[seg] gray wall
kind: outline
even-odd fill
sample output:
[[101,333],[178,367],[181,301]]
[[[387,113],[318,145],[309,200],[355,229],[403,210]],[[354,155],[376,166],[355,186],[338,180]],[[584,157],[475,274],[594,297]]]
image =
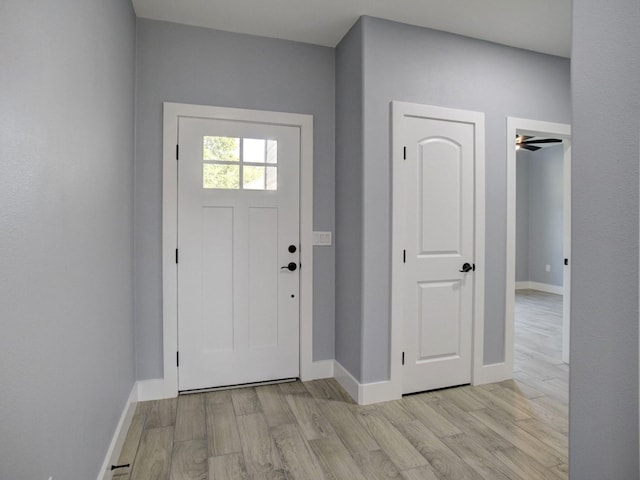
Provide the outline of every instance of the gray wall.
[[506,212],[506,117],[510,116],[566,123],[570,122],[569,63],[567,59],[530,52],[423,28],[414,27],[365,16],[363,20],[364,97],[363,280],[363,348],[361,381],[371,382],[388,378],[389,368],[391,201],[390,203],[391,167],[389,159],[390,129],[390,101],[395,100],[444,106],[486,112],[486,271],[476,273],[485,275],[485,364],[501,362],[504,356]]
[[132,267],[135,29],[134,15],[129,0],[77,0],[45,1],[1,0],[0,5],[0,213],[0,384],[0,478],[9,480],[95,479],[134,382]]
[[[516,281],[530,281],[563,287],[564,197],[564,147],[559,144],[533,152],[523,150],[517,151],[517,215],[523,216],[517,218],[516,232]],[[526,233],[521,223],[527,220]],[[526,197],[520,190],[521,186],[526,189]],[[552,271],[546,272],[545,267],[548,263]]]
[[518,282],[525,281],[529,281],[529,175],[530,161],[532,153],[525,150],[519,150],[516,154],[516,267],[515,280]]
[[336,301],[336,318],[340,318],[340,322],[336,322],[335,359],[358,379],[361,375],[362,333],[362,267],[363,165],[362,149],[363,135],[363,82],[362,23],[360,19],[336,47],[336,174],[336,277],[335,281]]
[[[559,286],[563,285],[564,198],[564,147],[560,145],[545,148],[533,153],[529,173],[529,281]],[[546,273],[545,268],[548,263],[552,270]]]
[[572,296],[570,403],[570,477],[575,480],[638,479],[638,242],[640,86],[640,4],[635,0],[580,0],[573,3],[572,95],[573,109],[572,154]]
[[[334,50],[329,48],[140,19],[137,23],[136,149],[135,172],[135,301],[137,378],[142,379],[162,377],[162,280],[161,263],[162,181],[162,103],[166,101],[312,114],[314,118],[314,230],[334,231]],[[329,359],[334,357],[334,247],[314,247],[314,359]]]

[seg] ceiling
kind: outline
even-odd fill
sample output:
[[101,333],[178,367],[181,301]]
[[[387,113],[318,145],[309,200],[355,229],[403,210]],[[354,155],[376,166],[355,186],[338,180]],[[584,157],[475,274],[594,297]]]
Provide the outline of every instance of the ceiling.
[[570,57],[571,0],[281,0],[132,0],[137,15],[141,17],[229,31],[283,39],[334,47],[362,14],[440,30],[507,45],[564,57]]

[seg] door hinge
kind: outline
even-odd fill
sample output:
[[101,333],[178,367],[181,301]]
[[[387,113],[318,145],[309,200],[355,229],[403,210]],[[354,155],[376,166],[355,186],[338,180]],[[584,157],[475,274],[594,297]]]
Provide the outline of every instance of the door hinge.
[[564,258],[564,265],[567,266],[569,265],[569,260],[568,258]]
[[403,147],[403,158],[405,161],[407,157],[406,155],[407,151],[407,147],[405,147],[407,146]]
[[179,260],[179,253],[177,248],[176,247],[175,254],[175,263],[178,264]]
[[179,160],[179,146],[177,143],[176,148],[176,160]]
[[403,250],[403,263],[406,263],[406,250],[407,249]]
[[476,263],[472,264],[472,271],[475,271],[476,269],[476,265],[475,264]]
[[176,354],[176,364],[178,368],[179,366],[179,351],[177,351]]
[[405,352],[402,352],[402,365],[406,364],[405,363]]

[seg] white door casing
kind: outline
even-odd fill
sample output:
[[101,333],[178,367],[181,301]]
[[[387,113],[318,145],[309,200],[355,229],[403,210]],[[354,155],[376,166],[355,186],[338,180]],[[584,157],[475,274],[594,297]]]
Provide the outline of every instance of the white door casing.
[[[179,390],[183,391],[299,377],[299,268],[299,177],[300,127],[251,123],[243,121],[181,117],[179,121],[178,202],[178,308]],[[291,264],[293,270],[280,267]]]
[[514,352],[515,288],[516,234],[516,152],[514,143],[517,134],[547,137],[551,136],[563,139],[564,153],[564,257],[568,259],[568,265],[564,265],[562,345],[562,358],[564,362],[569,363],[571,270],[571,125],[565,124],[512,117],[507,117],[506,145],[507,157],[507,219],[505,322],[505,343],[504,348],[505,354],[504,369],[506,378],[511,378],[513,374]]
[[[397,394],[431,389],[472,382],[481,384],[484,300],[484,117],[482,113],[398,102],[393,102],[393,237],[392,268],[392,383]],[[460,272],[465,262],[475,267],[475,271]]]
[[163,378],[139,382],[139,400],[146,400],[175,397],[178,392],[178,371],[176,356],[178,350],[177,291],[177,265],[175,261],[175,251],[177,247],[177,172],[176,149],[178,134],[178,118],[183,117],[211,118],[293,126],[299,127],[301,132],[300,151],[300,262],[304,267],[299,271],[300,279],[300,375],[303,380],[332,376],[333,362],[313,362],[313,241],[313,117],[309,115],[164,102],[163,107],[163,207],[162,221],[163,335]]
[[564,203],[563,207],[564,219],[564,234],[563,243],[564,257],[567,261],[563,268],[563,298],[562,347],[562,361],[568,364],[570,363],[570,327],[571,305],[571,139],[566,139],[564,143]]

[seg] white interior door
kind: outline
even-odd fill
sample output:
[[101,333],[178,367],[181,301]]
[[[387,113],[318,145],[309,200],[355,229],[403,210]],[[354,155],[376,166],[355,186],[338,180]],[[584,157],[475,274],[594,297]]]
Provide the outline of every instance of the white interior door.
[[475,131],[473,123],[405,115],[402,120],[401,135],[406,146],[406,158],[399,170],[404,188],[404,204],[406,208],[404,227],[406,246],[403,280],[404,286],[404,317],[403,394],[470,383],[472,359],[472,338],[475,266],[474,253],[474,200]]
[[178,128],[179,150],[178,173],[178,336],[179,357],[178,386],[181,391],[295,377],[299,377],[299,179],[300,129],[295,127],[203,118],[180,117]]

